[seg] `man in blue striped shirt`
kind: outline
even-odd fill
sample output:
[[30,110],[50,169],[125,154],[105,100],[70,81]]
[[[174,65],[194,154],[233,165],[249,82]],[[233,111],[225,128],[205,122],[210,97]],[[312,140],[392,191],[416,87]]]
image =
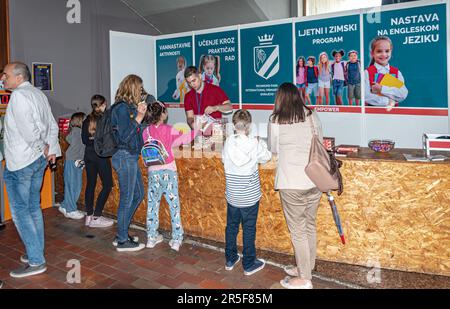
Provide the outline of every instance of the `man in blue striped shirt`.
[[225,251],[226,263],[225,270],[232,270],[240,259],[238,253],[236,241],[239,230],[239,226],[242,222],[243,238],[243,267],[245,275],[251,275],[264,268],[265,264],[264,260],[256,258],[255,237],[256,239],[256,225],[261,195],[260,180],[258,166],[259,163],[267,163],[271,158],[271,153],[267,150],[267,145],[263,140],[259,140],[255,137],[250,136],[250,131],[252,119],[251,114],[246,110],[237,110],[233,116],[233,122],[235,133],[226,140],[222,154],[222,159],[224,164],[226,183],[227,216],[226,237],[226,247]]

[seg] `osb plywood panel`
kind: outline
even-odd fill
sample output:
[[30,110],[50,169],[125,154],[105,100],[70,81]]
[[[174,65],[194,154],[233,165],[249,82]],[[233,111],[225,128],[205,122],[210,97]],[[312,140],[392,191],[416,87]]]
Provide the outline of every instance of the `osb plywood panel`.
[[[382,162],[371,160],[345,160],[342,169],[346,191],[339,197],[335,196],[346,238],[346,245],[341,244],[325,194],[322,199],[317,218],[318,240],[318,259],[366,266],[371,267],[377,264],[384,268],[446,275],[450,275],[450,164],[411,163],[401,162]],[[224,242],[226,220],[225,181],[222,161],[216,157],[199,159],[200,155],[191,153],[191,158],[182,158],[177,160],[183,226],[186,234]],[[263,196],[261,201],[257,227],[257,247],[271,251],[292,254],[291,242],[280,203],[278,192],[274,191],[274,161],[260,169]],[[116,215],[119,202],[118,181],[113,171],[114,187],[105,209],[109,213]],[[163,200],[160,211],[160,222],[163,229],[170,230],[170,218],[167,204]],[[134,215],[134,221],[146,225],[147,196]],[[147,173],[141,162],[145,188],[147,188]],[[98,182],[97,193],[101,190]]]

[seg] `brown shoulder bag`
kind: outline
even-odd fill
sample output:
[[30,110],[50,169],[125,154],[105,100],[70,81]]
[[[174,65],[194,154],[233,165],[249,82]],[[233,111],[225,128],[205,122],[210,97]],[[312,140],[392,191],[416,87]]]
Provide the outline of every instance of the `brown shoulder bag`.
[[311,115],[311,125],[312,137],[310,154],[309,158],[309,162],[305,168],[305,173],[317,187],[321,191],[326,193],[330,191],[338,190],[338,195],[341,195],[343,191],[343,186],[342,177],[339,169],[342,165],[341,161],[336,159],[333,153],[328,152],[320,141],[314,127],[313,115]]

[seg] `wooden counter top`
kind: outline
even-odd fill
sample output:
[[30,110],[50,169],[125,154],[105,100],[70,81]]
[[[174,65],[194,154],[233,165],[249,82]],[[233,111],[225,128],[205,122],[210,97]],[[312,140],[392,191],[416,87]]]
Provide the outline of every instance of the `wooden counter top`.
[[390,161],[402,162],[413,163],[421,163],[444,164],[450,164],[450,152],[442,152],[444,151],[436,152],[432,152],[432,155],[445,155],[448,159],[444,161],[417,162],[415,161],[407,161],[403,155],[404,154],[409,154],[414,156],[421,157],[425,156],[424,151],[419,149],[394,149],[388,153],[377,153],[369,148],[360,148],[360,152],[350,154],[345,157],[337,157],[338,159],[361,160],[367,160]]

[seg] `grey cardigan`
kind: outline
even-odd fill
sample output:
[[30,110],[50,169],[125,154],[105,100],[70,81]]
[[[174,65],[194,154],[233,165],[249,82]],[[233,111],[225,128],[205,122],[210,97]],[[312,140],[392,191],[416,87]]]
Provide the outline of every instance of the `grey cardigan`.
[[288,189],[293,190],[306,190],[316,187],[306,174],[304,170],[309,161],[309,156],[311,145],[312,134],[311,125],[311,118],[313,118],[314,126],[320,140],[323,140],[323,134],[320,119],[315,111],[311,116],[307,117],[305,122],[301,122],[292,124],[278,124],[270,122],[268,129],[268,145],[271,152],[278,155],[277,162],[277,167],[275,179],[275,189],[278,190]]

